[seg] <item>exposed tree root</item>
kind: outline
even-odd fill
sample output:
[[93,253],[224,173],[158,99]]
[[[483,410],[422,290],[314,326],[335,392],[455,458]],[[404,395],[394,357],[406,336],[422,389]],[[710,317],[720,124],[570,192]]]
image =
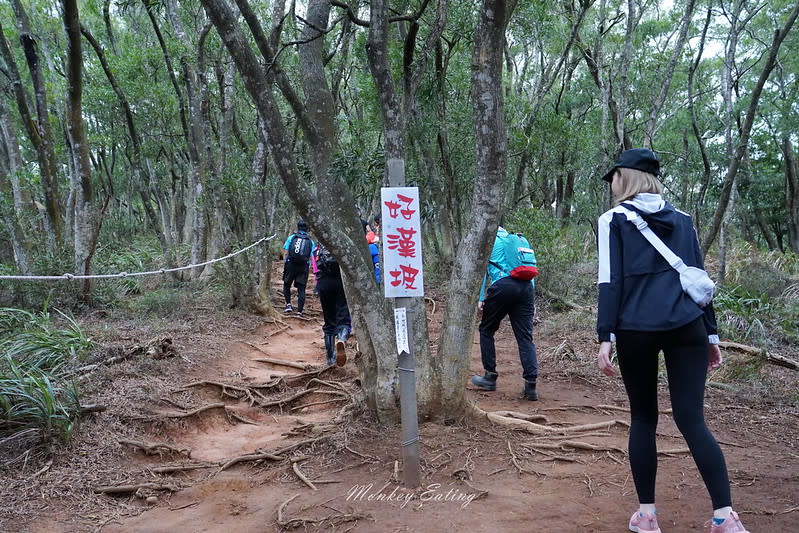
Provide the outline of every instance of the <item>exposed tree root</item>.
[[170,413],[163,413],[159,414],[160,417],[171,418],[183,418],[193,416],[212,409],[221,408],[226,409],[226,403],[215,403],[202,406],[191,411],[183,413],[178,413],[174,412]]
[[201,469],[218,467],[219,463],[194,463],[192,464],[166,465],[147,469],[151,472],[158,474],[170,474],[178,472],[182,472]]
[[178,390],[185,390],[191,387],[206,386],[219,387],[222,395],[235,399],[239,399],[246,398],[251,406],[268,401],[268,399],[256,389],[262,388],[271,388],[283,382],[281,378],[276,378],[265,384],[246,386],[242,386],[226,383],[208,380],[204,380],[190,383]]
[[590,307],[581,306],[573,302],[560,297],[555,295],[548,291],[547,291],[540,287],[536,287],[536,290],[539,295],[543,297],[551,300],[568,309],[582,311],[590,311],[593,309]]
[[516,469],[519,474],[527,473],[536,475],[542,477],[546,477],[546,475],[537,471],[524,468],[519,463],[518,457],[513,450],[510,441],[506,441],[507,447],[509,451],[511,457],[511,461],[513,465]]
[[730,349],[738,351],[765,359],[768,363],[794,370],[799,370],[799,362],[793,360],[784,356],[769,353],[767,350],[755,347],[732,342],[720,342],[719,345],[721,348]]
[[227,461],[220,466],[219,470],[223,471],[241,462],[261,461],[265,460],[276,461],[281,461],[287,458],[284,456],[269,452],[256,453],[243,455],[233,458]]
[[537,424],[529,420],[534,417],[543,415],[531,415],[509,411],[487,412],[472,404],[473,413],[479,416],[484,416],[491,422],[502,426],[525,431],[529,433],[540,435],[545,434],[570,434],[601,429],[607,429],[616,425],[628,426],[628,423],[620,420],[612,420],[596,423],[572,426],[558,427],[554,426]]
[[299,463],[310,458],[304,455],[304,457],[291,458],[291,466],[293,471],[298,478],[310,488],[315,491],[318,490],[314,484],[301,470],[299,466]]
[[95,493],[112,494],[123,494],[134,493],[140,490],[151,490],[177,492],[179,488],[173,485],[153,483],[139,483],[141,484],[136,484],[112,486],[106,486],[96,487],[93,489]]
[[311,525],[318,525],[325,524],[327,529],[335,529],[336,526],[349,522],[355,522],[366,519],[373,521],[375,520],[370,514],[354,513],[345,514],[343,513],[334,513],[320,519],[300,517],[285,519],[284,512],[289,503],[298,497],[299,493],[281,504],[277,512],[277,523],[281,528],[288,529],[307,528]]
[[298,363],[293,361],[289,361],[269,357],[265,358],[252,359],[256,362],[261,362],[298,369],[302,370],[307,371],[313,367],[313,365],[306,363]]
[[573,450],[592,451],[611,451],[626,454],[626,450],[615,446],[608,446],[596,445],[580,441],[568,440],[564,440],[564,441],[552,443],[532,442],[523,443],[523,445],[534,449],[553,450],[558,450],[565,451],[569,449]]
[[266,408],[278,406],[282,406],[306,395],[317,391],[317,389],[304,389],[285,398],[270,401],[262,402],[258,402],[258,406],[262,408]]
[[242,455],[228,460],[221,463],[219,471],[223,471],[241,462],[247,462],[267,460],[272,461],[282,461],[288,458],[287,454],[302,446],[308,444],[312,444],[329,437],[329,435],[323,435],[311,439],[307,439],[287,446],[267,451],[259,451],[254,453]]
[[191,449],[179,449],[163,443],[148,443],[124,439],[119,441],[118,443],[141,449],[146,455],[156,455],[163,456],[164,453],[176,453],[182,455],[184,455],[189,458],[191,457]]

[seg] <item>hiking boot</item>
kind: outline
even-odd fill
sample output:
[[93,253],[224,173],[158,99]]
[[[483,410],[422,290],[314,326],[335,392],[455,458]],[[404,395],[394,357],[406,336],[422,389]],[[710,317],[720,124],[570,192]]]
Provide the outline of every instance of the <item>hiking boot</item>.
[[471,380],[472,384],[486,391],[496,391],[496,382],[498,374],[494,372],[490,372],[486,371],[484,376],[472,376]]
[[286,304],[286,306],[284,310],[284,313],[290,313],[294,310],[293,309],[291,304]]
[[705,528],[709,528],[709,533],[749,533],[742,524],[737,514],[733,511],[731,511],[729,516],[720,524],[716,524],[713,519],[705,523]]
[[629,530],[638,533],[662,533],[658,526],[656,513],[643,513],[643,514],[636,510],[631,517],[629,523]]
[[342,367],[346,364],[347,360],[346,349],[346,343],[348,336],[349,328],[343,325],[339,330],[335,343],[336,360],[335,360],[337,367]]
[[335,335],[325,335],[324,337],[327,365],[330,366],[336,364],[337,353],[335,347]]
[[299,311],[300,312],[297,312],[295,316],[298,318],[302,318],[304,317],[303,312]]
[[531,401],[538,401],[538,396],[536,388],[536,382],[530,382],[525,380],[525,383],[523,391],[523,395],[524,399]]

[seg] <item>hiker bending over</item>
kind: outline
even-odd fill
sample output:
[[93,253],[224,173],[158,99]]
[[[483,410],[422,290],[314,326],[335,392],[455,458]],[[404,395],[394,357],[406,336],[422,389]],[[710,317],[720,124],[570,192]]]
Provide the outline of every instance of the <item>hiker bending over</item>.
[[290,314],[293,310],[291,303],[291,288],[292,282],[297,290],[297,316],[302,318],[305,302],[305,293],[309,272],[309,261],[315,245],[307,233],[308,225],[304,220],[298,220],[297,225],[297,232],[288,236],[283,246],[284,254],[283,287],[283,292],[286,306],[284,312]]
[[660,533],[655,510],[655,487],[657,464],[656,432],[658,419],[658,353],[663,352],[675,423],[685,439],[712,500],[713,517],[706,525],[712,533],[747,533],[736,513],[732,511],[729,479],[725,459],[719,445],[705,424],[703,409],[707,371],[721,365],[715,316],[711,303],[701,307],[683,289],[678,273],[648,240],[646,227],[639,230],[635,222],[642,219],[660,240],[688,266],[702,268],[702,257],[695,229],[689,216],[676,210],[662,198],[662,186],[656,177],[660,172],[659,159],[650,149],[637,148],[623,152],[611,170],[602,178],[609,183],[617,205],[598,219],[598,305],[597,330],[600,343],[598,366],[608,377],[617,375],[611,361],[612,343],[615,339],[618,361],[630,406],[629,460],[640,507],[630,518],[629,529],[641,533]]
[[536,385],[538,374],[536,347],[532,340],[535,294],[533,278],[538,274],[535,255],[528,242],[521,234],[510,233],[499,226],[481,289],[479,307],[482,311],[482,318],[479,327],[480,346],[482,362],[485,372],[484,376],[472,376],[471,383],[487,392],[496,390],[497,373],[494,335],[504,317],[509,316],[513,332],[518,346],[523,372],[524,385],[523,394],[525,399],[533,401],[538,399]]

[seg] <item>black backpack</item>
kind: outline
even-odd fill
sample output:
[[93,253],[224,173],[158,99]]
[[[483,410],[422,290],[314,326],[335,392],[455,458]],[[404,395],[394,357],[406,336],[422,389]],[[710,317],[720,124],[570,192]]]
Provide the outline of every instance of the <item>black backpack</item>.
[[288,251],[288,260],[292,262],[301,263],[306,263],[310,257],[312,246],[312,242],[309,236],[304,233],[296,233],[292,238],[289,244]]
[[320,244],[319,244],[316,250],[316,265],[319,271],[325,273],[335,273],[339,271],[339,266],[336,259],[327,248]]

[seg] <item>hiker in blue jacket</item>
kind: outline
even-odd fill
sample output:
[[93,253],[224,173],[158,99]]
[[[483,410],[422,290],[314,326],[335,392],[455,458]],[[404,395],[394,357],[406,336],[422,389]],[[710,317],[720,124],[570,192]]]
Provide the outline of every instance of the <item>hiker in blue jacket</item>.
[[682,290],[679,275],[627,217],[625,210],[635,211],[672,252],[682,259],[686,265],[702,268],[703,259],[691,217],[677,210],[663,199],[659,180],[660,166],[656,154],[649,149],[637,148],[623,152],[612,169],[602,178],[609,182],[617,205],[602,215],[598,222],[598,294],[597,330],[599,343],[598,366],[605,375],[616,376],[616,371],[611,362],[612,341],[616,343],[619,366],[630,404],[629,459],[640,507],[630,518],[629,529],[641,533],[660,533],[655,512],[655,483],[657,467],[656,433],[658,418],[658,353],[663,351],[675,423],[685,439],[712,500],[714,517],[706,524],[712,533],[747,533],[732,509],[729,480],[724,455],[704,421],[704,394],[707,371],[722,364],[714,311],[711,303],[701,308]]
[[471,383],[485,391],[496,391],[497,373],[494,335],[505,316],[509,316],[513,332],[518,346],[524,381],[523,398],[533,401],[538,400],[537,385],[538,369],[536,347],[532,340],[535,294],[533,277],[537,274],[535,256],[526,240],[522,241],[530,256],[527,279],[517,279],[511,274],[515,269],[517,263],[506,244],[515,235],[499,226],[481,289],[478,307],[483,311],[479,329],[480,345],[482,364],[485,371],[484,376],[472,376]]
[[306,286],[309,274],[310,257],[315,247],[314,242],[307,233],[309,225],[303,220],[299,220],[297,224],[297,232],[288,236],[283,246],[284,254],[283,291],[286,306],[284,312],[290,314],[293,310],[291,303],[291,288],[292,282],[297,290],[297,316],[302,318],[306,296]]

